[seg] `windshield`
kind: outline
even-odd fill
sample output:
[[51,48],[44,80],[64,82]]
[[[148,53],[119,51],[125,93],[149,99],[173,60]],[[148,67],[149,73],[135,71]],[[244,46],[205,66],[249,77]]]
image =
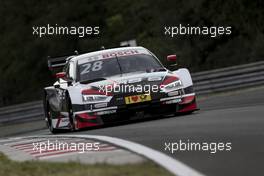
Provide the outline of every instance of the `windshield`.
[[91,80],[95,79],[108,77],[116,75],[125,73],[140,72],[145,72],[148,70],[154,69],[152,70],[163,68],[163,67],[153,56],[144,54],[138,54],[140,55],[135,55],[119,57],[115,57],[106,59],[99,60],[78,64],[78,80],[81,81]]

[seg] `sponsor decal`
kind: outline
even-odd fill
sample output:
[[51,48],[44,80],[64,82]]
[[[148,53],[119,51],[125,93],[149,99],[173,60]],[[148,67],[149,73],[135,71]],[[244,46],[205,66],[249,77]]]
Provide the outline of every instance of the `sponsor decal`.
[[146,50],[142,49],[132,49],[128,50],[125,50],[109,52],[105,52],[105,53],[92,56],[81,58],[83,59],[78,60],[78,64],[81,64],[79,65],[89,62],[96,61],[106,59],[117,57],[128,56],[141,54],[145,54],[150,55]]
[[143,94],[139,95],[136,95],[125,97],[125,103],[128,104],[138,103],[140,102],[151,101],[151,97],[150,94]]

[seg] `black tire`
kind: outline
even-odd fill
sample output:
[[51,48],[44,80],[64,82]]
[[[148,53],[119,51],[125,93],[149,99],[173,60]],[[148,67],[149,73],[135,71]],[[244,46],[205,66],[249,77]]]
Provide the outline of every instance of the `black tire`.
[[67,98],[66,96],[67,104],[67,108],[69,115],[69,122],[70,120],[71,129],[69,130],[73,131],[77,131],[76,130],[74,123],[73,114],[71,101],[69,96],[67,92]]
[[46,105],[46,110],[47,124],[49,130],[52,134],[56,134],[62,131],[59,130],[54,128],[53,129],[52,123],[52,119],[50,115],[51,113],[51,109],[47,100]]

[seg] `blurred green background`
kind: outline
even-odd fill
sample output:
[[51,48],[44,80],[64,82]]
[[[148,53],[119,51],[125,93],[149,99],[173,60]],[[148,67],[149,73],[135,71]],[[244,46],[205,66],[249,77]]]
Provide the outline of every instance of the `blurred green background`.
[[[166,55],[176,53],[179,57],[179,65],[189,68],[193,72],[246,63],[264,59],[264,0],[231,0],[227,1],[221,0],[168,0],[138,0],[134,1],[124,0],[105,0],[101,1],[81,0],[68,1],[64,0],[40,0],[36,1],[30,0],[21,1],[17,0],[0,0],[0,17],[1,21],[0,28],[0,106],[41,99],[43,87],[52,84],[54,80],[48,70],[46,56],[51,55],[61,55],[75,51],[86,52],[97,50],[102,46],[110,48],[119,46],[121,41],[136,39],[138,44],[147,48],[153,52],[166,64]],[[45,26],[48,24],[66,26],[100,26],[100,35],[81,38],[74,36],[45,36],[40,38],[33,34],[32,26]],[[171,38],[164,35],[164,26],[177,26],[180,24],[194,26],[232,26],[232,35],[218,37],[200,36],[188,35]]]

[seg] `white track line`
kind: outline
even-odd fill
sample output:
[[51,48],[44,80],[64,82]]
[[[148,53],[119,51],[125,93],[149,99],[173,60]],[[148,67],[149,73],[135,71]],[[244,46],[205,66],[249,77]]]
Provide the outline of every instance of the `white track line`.
[[205,175],[197,171],[185,164],[178,160],[172,158],[163,153],[153,149],[147,147],[140,144],[125,140],[113,137],[104,136],[92,135],[41,135],[39,136],[20,137],[22,138],[20,139],[31,138],[61,138],[65,137],[76,138],[81,138],[94,139],[111,143],[118,146],[125,148],[135,153],[142,155],[160,165],[175,175],[180,176],[203,176]]
[[160,152],[139,144],[129,141],[117,138],[104,136],[84,135],[78,135],[78,137],[84,137],[96,139],[101,140],[118,145],[119,146],[126,148],[134,152],[144,156],[162,166],[172,173],[178,176],[202,176],[202,174],[179,161],[172,158]]

